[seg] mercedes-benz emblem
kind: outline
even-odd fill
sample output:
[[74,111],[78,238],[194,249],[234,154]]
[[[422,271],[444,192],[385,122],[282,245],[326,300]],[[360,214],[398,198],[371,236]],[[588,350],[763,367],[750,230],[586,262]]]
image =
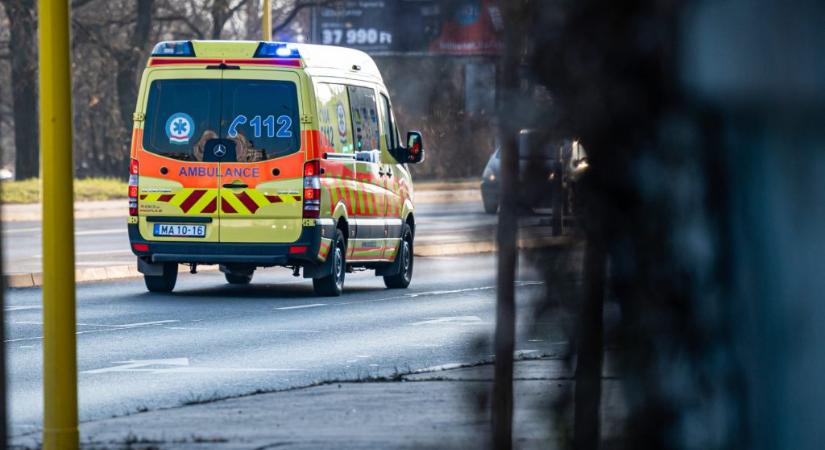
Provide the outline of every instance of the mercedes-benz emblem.
[[216,157],[220,158],[226,155],[227,151],[226,145],[222,144],[216,144],[213,149],[213,153]]

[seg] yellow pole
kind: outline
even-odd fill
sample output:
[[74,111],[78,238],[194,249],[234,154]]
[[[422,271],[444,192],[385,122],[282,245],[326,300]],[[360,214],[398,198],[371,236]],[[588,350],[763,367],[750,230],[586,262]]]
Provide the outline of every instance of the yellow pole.
[[265,41],[272,41],[272,33],[271,10],[271,0],[263,0],[263,8],[262,31],[262,39]]
[[69,2],[65,0],[39,0],[38,4],[39,58],[40,140],[42,172],[43,234],[43,351],[44,417],[43,450],[78,449],[79,443],[77,401],[74,252],[72,126],[69,32]]

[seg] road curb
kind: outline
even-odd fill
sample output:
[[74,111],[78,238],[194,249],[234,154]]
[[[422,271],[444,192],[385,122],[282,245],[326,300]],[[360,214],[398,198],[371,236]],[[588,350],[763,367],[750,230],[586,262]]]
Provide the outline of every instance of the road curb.
[[[495,241],[475,241],[473,242],[464,242],[416,245],[414,255],[421,257],[446,256],[496,252]],[[75,280],[79,283],[114,280],[141,277],[135,264],[104,267],[84,268],[75,270]],[[576,239],[567,236],[547,237],[520,239],[517,244],[520,249],[529,249],[562,246],[573,243]],[[42,286],[43,277],[41,272],[10,274],[4,275],[5,286],[9,288],[29,288]],[[197,268],[199,272],[209,272],[218,270],[217,266],[205,266]]]

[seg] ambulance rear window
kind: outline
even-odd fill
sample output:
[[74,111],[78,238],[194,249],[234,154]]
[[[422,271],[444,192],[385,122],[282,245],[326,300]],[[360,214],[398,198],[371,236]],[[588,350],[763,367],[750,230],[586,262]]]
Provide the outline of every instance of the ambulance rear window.
[[220,80],[196,79],[153,80],[150,88],[144,125],[144,148],[151,152],[178,159],[195,161],[201,159],[196,156],[195,150],[199,142],[218,137],[220,122]]
[[234,151],[230,152],[224,162],[256,162],[290,154],[300,150],[300,130],[297,91],[295,83],[284,81],[229,79],[175,79],[171,80],[155,80],[150,87],[144,129],[144,149],[172,158],[190,161],[203,161],[208,141],[219,138],[234,141]]
[[248,162],[269,159],[293,153],[300,149],[300,127],[296,84],[285,81],[233,79],[223,79],[222,124],[222,137],[235,140],[237,148],[237,158],[239,162]]

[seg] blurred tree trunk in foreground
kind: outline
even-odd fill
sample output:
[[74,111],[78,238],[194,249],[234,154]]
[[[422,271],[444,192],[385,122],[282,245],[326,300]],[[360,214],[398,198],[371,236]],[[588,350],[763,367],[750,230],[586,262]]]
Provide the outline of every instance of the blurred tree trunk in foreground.
[[9,54],[11,63],[11,84],[13,88],[13,114],[15,134],[14,144],[16,149],[15,164],[15,175],[17,179],[33,178],[39,176],[39,157],[37,101],[37,40],[36,36],[37,28],[35,5],[34,0],[1,0],[5,8],[10,24]]
[[497,247],[498,255],[496,321],[494,342],[495,360],[495,376],[492,400],[492,427],[494,448],[504,450],[512,448],[513,395],[513,362],[515,346],[515,279],[518,254],[517,245],[517,210],[516,203],[519,166],[518,158],[519,130],[526,125],[517,112],[520,106],[519,71],[513,69],[520,66],[523,58],[523,25],[527,19],[524,14],[526,10],[524,0],[514,0],[506,3],[503,9],[506,25],[505,34],[505,49],[502,57],[497,100],[501,147],[501,192],[497,231]]
[[820,449],[823,434],[817,420],[825,407],[825,392],[820,381],[825,374],[825,348],[820,344],[825,312],[822,302],[825,243],[820,233],[825,222],[825,187],[821,175],[825,162],[823,59],[825,4],[812,0],[789,3],[772,0],[677,1],[639,0],[612,2],[584,0],[564,2],[562,16],[537,8],[541,30],[557,28],[558,32],[538,33],[532,66],[538,78],[552,90],[563,130],[581,139],[588,150],[591,170],[586,179],[588,234],[601,236],[610,257],[610,292],[622,309],[612,342],[629,411],[620,447],[631,449]]

